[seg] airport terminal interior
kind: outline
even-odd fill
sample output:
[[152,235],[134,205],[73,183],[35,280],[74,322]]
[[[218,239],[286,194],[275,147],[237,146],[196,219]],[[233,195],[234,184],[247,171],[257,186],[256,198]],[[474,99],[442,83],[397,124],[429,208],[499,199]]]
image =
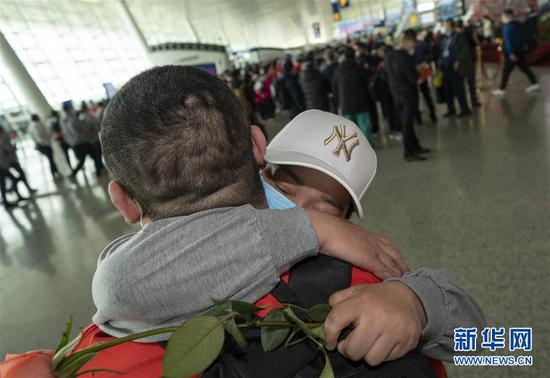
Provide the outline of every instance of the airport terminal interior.
[[[522,354],[534,357],[532,366],[456,366],[452,361],[444,363],[448,377],[544,377],[550,366],[550,162],[550,3],[546,0],[282,0],[272,1],[230,0],[190,1],[146,0],[4,0],[0,2],[0,127],[9,146],[15,146],[15,160],[6,152],[0,153],[0,172],[4,194],[0,206],[0,360],[8,353],[20,353],[40,349],[55,349],[70,314],[77,329],[89,325],[96,310],[91,290],[99,254],[110,242],[123,235],[140,231],[140,226],[127,224],[109,199],[110,172],[97,169],[102,160],[96,135],[109,102],[129,79],[152,66],[191,65],[225,82],[240,100],[250,122],[261,126],[268,143],[296,116],[307,109],[322,109],[355,121],[375,149],[377,164],[376,175],[362,199],[363,219],[354,214],[350,220],[393,241],[411,269],[425,267],[447,270],[478,303],[490,327],[532,327],[532,349]],[[391,61],[392,53],[405,50],[413,35],[413,47],[406,58],[417,65],[408,67],[416,75],[414,107],[405,99]],[[98,127],[86,153],[66,135],[65,126],[72,119]],[[338,82],[346,71],[339,68],[354,63],[360,80],[366,80],[363,95],[342,93],[349,81]],[[351,116],[343,101],[367,98],[359,107],[365,118]],[[406,152],[412,127],[424,151]],[[522,51],[511,52],[515,36],[510,37],[510,24],[516,24]],[[515,355],[506,348],[476,353],[488,355]],[[454,51],[462,36],[468,53]],[[534,17],[534,33],[522,32]],[[308,81],[308,71],[320,80],[318,86]],[[536,34],[536,45],[527,47],[529,36]],[[509,73],[509,81],[502,85],[502,75]],[[462,70],[469,63],[472,69],[463,75]]]

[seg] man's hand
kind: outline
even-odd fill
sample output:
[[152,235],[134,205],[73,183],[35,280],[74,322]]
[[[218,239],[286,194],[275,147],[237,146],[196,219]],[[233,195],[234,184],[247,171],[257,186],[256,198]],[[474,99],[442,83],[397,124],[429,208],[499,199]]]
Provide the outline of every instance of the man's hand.
[[454,62],[453,67],[455,71],[458,71],[459,69],[459,62]]
[[514,54],[510,54],[510,60],[514,62],[518,61],[517,60],[517,56]]
[[[393,360],[401,357],[417,346],[423,329],[426,324],[426,316],[421,303],[414,293],[404,284],[397,282],[385,282],[385,283],[361,285],[351,287],[333,294],[328,302],[334,307],[327,317],[324,325],[327,347],[330,351],[336,346],[341,354],[355,361],[363,359],[370,365],[374,366],[386,361]],[[342,330],[350,325],[354,325],[354,330],[343,340],[338,343],[338,338]]]
[[319,237],[321,253],[347,261],[358,267],[369,271],[382,279],[399,276],[410,270],[401,255],[398,247],[385,237],[372,233],[361,227],[347,220],[318,211],[309,209],[306,210],[311,222]]

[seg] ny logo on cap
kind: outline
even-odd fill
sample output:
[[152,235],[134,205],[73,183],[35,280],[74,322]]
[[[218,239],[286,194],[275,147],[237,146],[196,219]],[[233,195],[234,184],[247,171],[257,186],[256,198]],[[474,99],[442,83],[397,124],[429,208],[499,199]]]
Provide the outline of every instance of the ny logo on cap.
[[[337,137],[338,142],[337,147],[331,152],[338,158],[340,154],[343,150],[347,162],[351,161],[351,156],[353,149],[359,145],[359,139],[356,132],[348,136],[346,134],[346,125],[339,125],[334,127],[333,125],[332,134],[323,141],[325,146],[329,144]],[[349,145],[345,144],[348,142],[352,143]]]

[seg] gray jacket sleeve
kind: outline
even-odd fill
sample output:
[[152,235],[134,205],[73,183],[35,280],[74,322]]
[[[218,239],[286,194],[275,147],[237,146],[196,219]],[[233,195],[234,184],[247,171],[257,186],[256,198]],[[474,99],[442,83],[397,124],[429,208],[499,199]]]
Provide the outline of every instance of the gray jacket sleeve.
[[468,292],[459,286],[447,271],[423,268],[405,273],[401,278],[391,278],[386,281],[398,281],[409,287],[417,296],[423,305],[427,319],[427,323],[420,340],[421,349],[424,354],[433,358],[445,361],[451,361],[454,354],[454,329],[460,327],[475,327],[479,329],[485,327],[486,320],[480,307]]
[[[286,210],[257,210],[247,205],[235,208],[213,209],[187,216],[162,219],[145,225],[139,232],[114,240],[100,255],[92,286],[93,298],[97,311],[92,320],[104,331],[113,336],[119,337],[165,326],[176,326],[212,306],[212,299],[228,298],[254,302],[272,290],[279,281],[279,276],[301,259],[318,254],[319,240],[304,210],[298,207]],[[139,341],[158,341],[167,339],[168,334],[149,337]]]

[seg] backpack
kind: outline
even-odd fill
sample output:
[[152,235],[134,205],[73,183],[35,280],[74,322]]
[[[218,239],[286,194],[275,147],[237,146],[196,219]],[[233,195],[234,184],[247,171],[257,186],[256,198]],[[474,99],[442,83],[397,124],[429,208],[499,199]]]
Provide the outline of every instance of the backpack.
[[[227,337],[222,353],[210,367],[199,376],[207,378],[254,378],[259,377],[271,378],[290,377],[303,378],[318,377],[323,368],[324,361],[311,345],[301,343],[287,349],[281,348],[269,353],[262,352],[259,329],[244,332],[249,344],[244,350],[238,347],[231,337]],[[270,293],[256,303],[259,306],[280,302],[292,302],[308,306],[320,303],[327,303],[331,294],[355,284],[369,284],[381,282],[374,275],[336,259],[320,255],[304,260],[292,268],[290,272],[281,276],[280,284]],[[97,356],[82,367],[81,372],[93,369],[107,368],[120,372],[120,374],[106,372],[101,375],[106,378],[150,378],[162,376],[164,351],[168,343],[164,342],[153,343],[129,342],[98,352]],[[352,362],[344,359],[336,352],[330,353],[331,361],[337,378],[366,378],[447,377],[443,364],[439,361],[427,358],[416,349],[398,360],[385,363],[373,369],[362,362]],[[82,338],[74,352],[98,343],[116,339],[102,331],[94,324],[90,324],[83,332]],[[82,378],[94,378],[94,373],[82,374]]]
[[[248,344],[244,349],[238,346],[232,338],[227,338],[221,354],[217,359],[201,376],[205,378],[248,378],[252,377],[273,378],[311,378],[320,376],[324,365],[324,358],[316,349],[314,345],[304,342],[287,348],[283,347],[269,353],[263,352],[260,339],[260,330],[253,329],[243,332]],[[331,294],[350,286],[352,266],[340,260],[325,256],[316,256],[303,261],[292,268],[288,283],[282,280],[271,293],[280,302],[291,303],[305,307],[309,307],[321,303],[327,303]],[[397,360],[384,363],[372,368],[363,361],[354,362],[346,359],[335,351],[329,353],[335,377],[350,378],[436,378],[437,374],[423,354],[417,348]],[[342,333],[346,335],[350,330]]]

